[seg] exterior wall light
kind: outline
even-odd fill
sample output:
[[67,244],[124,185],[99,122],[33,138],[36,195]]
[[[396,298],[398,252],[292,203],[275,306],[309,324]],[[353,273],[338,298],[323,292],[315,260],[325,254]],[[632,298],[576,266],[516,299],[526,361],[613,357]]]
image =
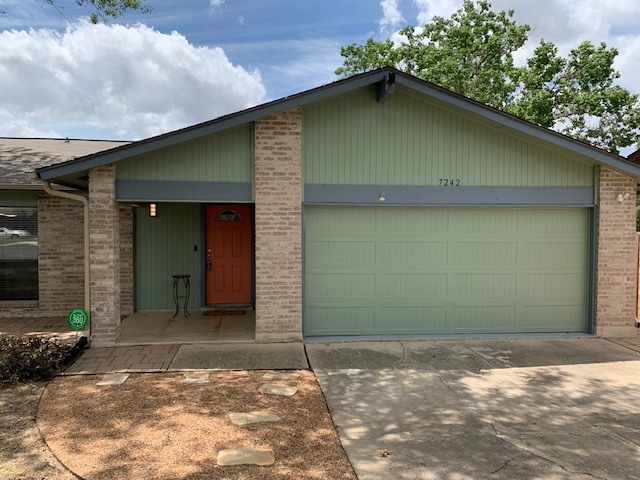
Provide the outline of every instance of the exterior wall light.
[[149,217],[157,217],[157,212],[158,214],[157,208],[157,204],[155,203],[150,203],[149,206]]
[[622,203],[630,197],[630,194],[627,192],[623,193],[618,193],[616,196],[616,200],[620,203]]
[[382,202],[386,201],[386,194],[384,193],[380,193],[379,197],[379,201]]

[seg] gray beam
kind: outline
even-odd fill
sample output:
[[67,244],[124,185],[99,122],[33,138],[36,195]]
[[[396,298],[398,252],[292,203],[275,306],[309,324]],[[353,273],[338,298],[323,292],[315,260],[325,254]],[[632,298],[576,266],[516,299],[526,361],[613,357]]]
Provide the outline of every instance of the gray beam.
[[[304,191],[304,204],[364,205],[401,205],[470,206],[474,205],[483,206],[501,205],[506,206],[593,206],[593,187],[515,187],[451,186],[394,186],[306,184]],[[383,193],[384,201],[380,198]]]
[[131,180],[116,180],[116,200],[131,202],[160,202],[164,201],[187,202],[252,202],[252,184],[248,182],[209,182],[187,181],[153,181]]

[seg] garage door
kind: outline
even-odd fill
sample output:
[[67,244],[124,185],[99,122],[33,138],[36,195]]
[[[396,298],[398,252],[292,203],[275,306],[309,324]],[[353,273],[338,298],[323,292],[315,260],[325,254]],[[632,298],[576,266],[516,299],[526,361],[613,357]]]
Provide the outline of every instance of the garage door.
[[526,209],[504,208],[471,209],[408,207],[312,207],[305,207],[304,278],[304,333],[308,336],[333,335],[552,332],[580,332],[586,329],[588,270],[588,209]]

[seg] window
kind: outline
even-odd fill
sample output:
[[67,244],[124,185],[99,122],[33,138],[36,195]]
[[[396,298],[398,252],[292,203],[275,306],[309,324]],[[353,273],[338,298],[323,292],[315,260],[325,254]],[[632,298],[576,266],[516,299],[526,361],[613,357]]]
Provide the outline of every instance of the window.
[[38,248],[37,207],[0,207],[0,301],[38,300]]
[[225,210],[217,215],[216,220],[216,221],[221,222],[238,222],[243,221],[241,217],[236,211],[232,210]]

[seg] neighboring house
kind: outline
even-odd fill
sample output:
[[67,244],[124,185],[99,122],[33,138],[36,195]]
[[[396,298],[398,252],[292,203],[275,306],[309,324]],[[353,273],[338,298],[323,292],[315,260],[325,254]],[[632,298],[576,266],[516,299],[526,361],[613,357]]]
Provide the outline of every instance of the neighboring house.
[[83,307],[83,209],[80,203],[51,196],[45,193],[41,181],[27,178],[26,173],[47,165],[64,162],[92,153],[121,146],[128,142],[74,140],[66,139],[0,138],[0,317],[44,317],[63,314],[72,305],[76,307]]
[[[171,285],[173,274],[191,275],[190,308],[234,304],[255,306],[257,342],[297,341],[306,336],[585,332],[606,336],[635,336],[636,286],[635,194],[640,165],[480,104],[387,67],[174,132],[36,170],[42,180],[88,192],[91,338],[98,345],[112,344],[119,338],[121,317],[135,310],[172,308]],[[58,216],[73,220],[73,235],[57,234],[62,245],[72,241],[75,255],[80,249],[81,208],[65,201]],[[77,258],[56,260],[72,267],[59,276],[40,270],[41,298],[46,283],[81,274]],[[39,216],[40,237],[46,225]]]
[[640,150],[638,150],[634,152],[627,157],[629,161],[638,164],[640,163]]

